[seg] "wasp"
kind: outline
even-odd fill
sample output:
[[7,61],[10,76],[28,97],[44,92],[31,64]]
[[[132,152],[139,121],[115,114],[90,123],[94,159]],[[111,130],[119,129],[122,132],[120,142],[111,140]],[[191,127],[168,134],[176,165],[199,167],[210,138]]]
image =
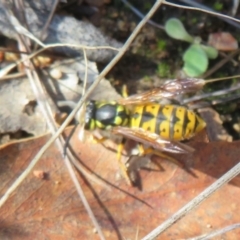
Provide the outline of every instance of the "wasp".
[[[179,104],[163,104],[159,103],[159,99],[165,98],[177,101],[179,96],[186,93],[196,92],[202,88],[205,80],[192,78],[185,79],[177,79],[169,81],[157,88],[138,94],[115,101],[90,101],[87,103],[85,117],[85,129],[90,130],[100,129],[103,130],[111,130],[114,134],[118,134],[127,139],[131,139],[139,143],[140,155],[152,153],[163,156],[162,152],[177,153],[188,153],[195,150],[180,141],[189,139],[206,127],[206,124],[203,119],[192,110]],[[118,161],[121,157],[121,153],[122,146],[118,151]],[[125,176],[127,176],[127,169],[122,166],[123,171]],[[149,146],[147,148],[142,146]]]

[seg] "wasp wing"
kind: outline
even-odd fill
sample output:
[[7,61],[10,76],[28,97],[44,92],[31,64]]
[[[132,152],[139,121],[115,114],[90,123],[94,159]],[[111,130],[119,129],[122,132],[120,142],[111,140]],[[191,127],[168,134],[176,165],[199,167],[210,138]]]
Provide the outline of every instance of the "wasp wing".
[[148,102],[155,102],[162,98],[173,99],[177,99],[178,96],[187,93],[195,92],[201,89],[204,85],[204,80],[195,78],[186,78],[182,79],[174,79],[166,81],[164,84],[159,87],[153,89],[142,93],[133,95],[129,97],[118,100],[119,103],[124,105],[133,104],[140,104]]
[[140,143],[148,145],[160,151],[162,151],[172,153],[190,153],[194,151],[194,149],[193,148],[182,143],[181,142],[168,140],[161,138],[158,134],[152,133],[140,128],[132,128],[124,127],[118,126],[120,127],[115,127],[112,129],[113,133],[118,134],[120,134],[125,137],[133,140]]

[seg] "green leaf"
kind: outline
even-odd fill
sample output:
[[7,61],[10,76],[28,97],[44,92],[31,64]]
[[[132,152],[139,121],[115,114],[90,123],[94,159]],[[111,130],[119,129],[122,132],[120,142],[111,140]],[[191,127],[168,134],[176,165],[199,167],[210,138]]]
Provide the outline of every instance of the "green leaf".
[[193,37],[190,35],[188,33],[183,25],[181,21],[175,18],[170,18],[165,24],[165,30],[167,34],[171,37],[175,39],[186,41],[192,43],[193,41]]
[[183,69],[186,74],[191,77],[197,77],[201,75],[207,70],[208,66],[208,59],[207,55],[203,49],[202,49],[201,45],[197,44],[193,44],[187,49],[183,56],[184,64]]
[[208,58],[211,59],[216,59],[218,55],[218,50],[213,47],[204,45],[201,45],[202,49],[204,50],[207,55]]

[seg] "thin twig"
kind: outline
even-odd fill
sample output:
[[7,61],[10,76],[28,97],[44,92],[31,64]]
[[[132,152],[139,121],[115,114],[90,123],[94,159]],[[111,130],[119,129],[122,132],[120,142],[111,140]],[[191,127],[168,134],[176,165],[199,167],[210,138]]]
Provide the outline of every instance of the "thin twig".
[[240,173],[240,163],[238,163],[238,164],[217,180],[196,197],[188,203],[182,208],[174,214],[168,219],[142,239],[143,240],[150,240],[154,239],[158,236],[168,228],[183,217],[184,216],[190,211],[196,207],[203,201],[207,199],[210,195],[216,191],[225,184],[232,180],[235,177]]
[[[64,160],[64,162],[67,167],[69,174],[70,175],[73,182],[76,188],[78,195],[79,195],[82,202],[93,224],[96,229],[99,236],[101,240],[105,240],[105,238],[102,231],[100,226],[88,202],[80,184],[78,180],[77,179],[76,175],[70,162],[69,159],[68,155],[65,155]],[[74,158],[73,155],[72,158]],[[84,173],[83,171],[82,173]]]
[[53,17],[55,11],[57,7],[59,0],[54,0],[54,2],[52,6],[51,10],[48,16],[48,20],[47,18],[45,25],[43,27],[39,36],[39,40],[44,40],[47,29],[49,25],[50,24]]
[[32,170],[33,168],[39,160],[42,155],[55,140],[61,133],[74,117],[77,112],[101,80],[111,69],[120,59],[127,50],[134,39],[141,29],[146,23],[148,20],[154,13],[159,7],[162,3],[163,0],[158,0],[154,5],[146,16],[138,25],[134,30],[133,32],[124,45],[121,50],[108,65],[101,73],[99,76],[86,93],[78,103],[76,107],[71,113],[65,121],[58,130],[49,140],[40,150],[32,160],[28,167],[25,170],[16,180],[9,188],[5,193],[0,200],[0,207],[3,206],[3,205],[12,193],[21,183]]
[[5,80],[9,80],[19,78],[27,75],[26,74],[25,72],[16,72],[18,73],[13,73],[5,76],[0,79],[0,81]]
[[[81,200],[96,230],[99,235],[100,239],[105,239],[100,226],[86,198],[81,186],[78,181],[76,177],[72,178],[72,179],[77,190],[81,198]],[[82,174],[85,174],[86,172],[80,164],[75,165],[76,162],[74,157],[70,151],[69,149],[67,152],[67,155],[64,154],[64,160],[70,174],[70,176],[75,176],[75,174],[69,161],[68,158],[69,157],[71,161],[74,165],[78,169],[80,170]],[[84,79],[83,90],[82,95],[86,94],[85,93],[87,83],[88,73],[88,61],[85,48],[84,50],[83,48],[84,61],[85,63],[85,72]],[[89,174],[88,173],[84,176],[89,177]],[[91,180],[93,177],[90,177]],[[70,155],[71,157],[68,156]]]
[[240,99],[240,94],[236,94],[232,95],[230,97],[226,97],[221,99],[213,100],[210,102],[210,105],[215,106],[213,105],[223,104],[227,103],[227,102],[235,100]]
[[191,97],[192,98],[183,99],[183,104],[188,104],[190,102],[198,101],[202,99],[210,97],[214,97],[224,95],[229,93],[240,89],[240,84],[238,84],[233,87],[228,89],[216,91],[211,93],[208,93],[204,94]]
[[[133,12],[142,19],[145,17],[144,14],[143,14],[137,9],[126,0],[122,0],[123,3],[130,8],[132,12]],[[157,22],[151,21],[153,20],[148,20],[148,22],[147,23],[153,26],[162,30],[166,29],[164,27],[164,26],[161,25],[156,23]]]
[[240,24],[240,20],[236,18],[228,16],[228,15],[221,14],[216,12],[203,9],[194,7],[183,6],[183,5],[171,3],[167,1],[164,0],[163,4],[179,8],[183,9],[194,10],[199,11],[213,15],[218,17],[230,19],[236,22],[239,22]]
[[[119,51],[119,49],[113,47],[107,46],[96,46],[98,47],[87,46],[75,44],[64,44],[57,43],[53,44],[45,45],[43,46],[45,47],[29,55],[25,58],[27,60],[32,58],[44,51],[50,48],[63,47],[71,47],[79,49],[93,50],[104,49],[108,49],[116,51]],[[4,76],[14,68],[18,65],[24,61],[22,59],[15,62],[16,63],[11,64],[0,70],[0,79]],[[34,37],[32,40],[33,40],[36,38]],[[28,36],[27,34],[26,36]]]
[[238,50],[232,52],[229,54],[224,58],[220,61],[214,66],[205,73],[205,74],[201,77],[206,78],[211,75],[219,69],[225,64],[228,62],[234,57],[238,54],[239,54],[240,50],[240,49],[236,49]]
[[[26,73],[30,81],[30,83],[36,98],[41,111],[52,134],[53,134],[57,131],[57,127],[54,120],[52,110],[46,99],[47,94],[42,85],[31,59],[25,61],[26,55],[22,55],[23,61],[24,59],[25,69]],[[69,160],[69,156],[67,154],[64,158],[64,162],[67,168],[71,178],[76,188],[78,194],[91,220],[99,235],[100,239],[105,240],[105,238],[97,221],[88,203],[76,176],[75,172],[74,172]],[[65,142],[62,136],[59,136],[55,141],[57,148],[63,153],[64,142]],[[28,52],[30,48],[26,44],[27,41],[23,41],[19,37],[20,41],[21,49]],[[22,36],[23,40],[25,40],[26,36]]]
[[205,84],[219,81],[231,79],[238,78],[240,78],[240,75],[232,75],[234,76],[225,77],[217,78],[209,79],[205,80]]
[[[196,1],[188,0],[179,0],[184,3],[200,9],[202,9],[216,13],[217,13],[217,12],[210,8]],[[235,27],[239,29],[240,27],[240,25],[233,21],[229,19],[226,19],[225,15],[224,17],[221,17],[219,18],[226,22]]]
[[83,97],[86,91],[87,84],[88,70],[88,63],[86,51],[87,50],[83,49],[83,53],[85,65],[85,69],[84,82],[82,91],[82,95]]
[[185,239],[188,240],[207,240],[217,236],[225,233],[236,229],[239,228],[240,228],[240,223],[236,223],[238,224],[234,224],[226,227],[219,230],[212,231],[211,233],[205,234],[197,237]]

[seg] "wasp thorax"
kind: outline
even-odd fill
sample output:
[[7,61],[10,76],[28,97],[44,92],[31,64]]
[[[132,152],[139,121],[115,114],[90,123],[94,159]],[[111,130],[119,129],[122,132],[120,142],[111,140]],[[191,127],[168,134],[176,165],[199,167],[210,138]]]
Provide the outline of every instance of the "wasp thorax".
[[129,122],[129,113],[128,109],[124,106],[119,104],[116,102],[102,102],[92,101],[88,103],[86,111],[85,120],[85,128],[90,130],[99,129],[106,129],[106,130],[110,129],[115,126],[127,126]]

